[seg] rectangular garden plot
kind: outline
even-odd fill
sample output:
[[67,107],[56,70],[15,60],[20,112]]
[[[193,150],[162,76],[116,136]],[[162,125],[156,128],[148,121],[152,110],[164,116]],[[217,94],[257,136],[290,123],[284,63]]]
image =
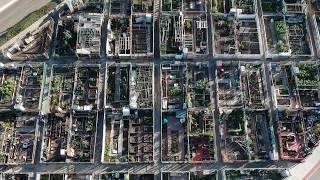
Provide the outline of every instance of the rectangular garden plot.
[[289,42],[288,29],[285,20],[283,16],[264,16],[264,20],[267,44],[268,48],[268,53],[270,54],[274,54],[289,55],[290,50],[289,46]]
[[162,93],[162,109],[165,110],[178,110],[182,109],[185,102],[185,98],[186,90],[185,86],[186,80],[186,69],[185,64],[162,64],[161,70],[162,76],[161,75]]
[[184,0],[183,3],[183,7],[184,11],[197,12],[206,12],[207,1],[205,0],[201,0],[197,1],[193,0]]
[[282,1],[284,5],[284,12],[287,14],[297,14],[301,13],[301,14],[305,12],[306,6],[306,2],[303,0],[286,0]]
[[241,9],[241,13],[244,14],[254,14],[256,11],[256,1],[254,0],[216,0],[212,1],[212,9],[213,13],[222,13],[227,14],[231,12],[230,10],[233,9]]
[[160,38],[161,42],[160,49],[161,54],[181,54],[182,52],[183,51],[178,48],[182,45],[182,34],[183,22],[181,16],[178,16],[178,14],[161,14],[160,19],[161,36]]
[[247,139],[246,143],[250,152],[249,157],[250,160],[268,160],[270,159],[269,155],[271,154],[271,142],[269,126],[269,116],[268,111],[246,111],[247,131]]
[[154,1],[152,0],[132,0],[132,12],[135,13],[153,13],[153,5]]
[[130,108],[152,108],[153,106],[153,66],[150,64],[135,64],[137,65],[132,65],[131,71],[130,86]]
[[121,111],[108,111],[106,121],[106,135],[104,161],[107,162],[149,162],[153,161],[153,117],[152,110],[130,110],[129,114],[124,113]]
[[233,17],[226,17],[222,15],[213,15],[214,27],[214,37],[215,45],[214,49],[217,54],[224,54],[228,55],[233,54],[243,55],[241,54],[254,55],[260,55],[260,34],[258,29],[256,17],[252,16],[248,17],[240,14],[237,18]]
[[188,108],[208,108],[212,106],[211,102],[210,89],[210,82],[209,77],[208,64],[206,63],[201,63],[197,64],[193,63],[189,63],[191,64],[187,64],[187,98]]
[[96,130],[97,114],[94,112],[83,112],[79,113],[74,113],[71,117],[71,130],[69,134],[67,145],[67,162],[71,161],[72,162],[93,162],[94,154],[95,150],[96,134]]
[[129,105],[129,98],[130,94],[129,89],[130,91],[129,84],[130,68],[130,64],[124,64],[120,63],[122,64],[113,64],[107,65],[107,80],[106,101],[106,107],[111,107],[119,108],[125,105]]
[[107,55],[121,55],[123,56],[128,55],[128,57],[131,53],[131,45],[130,41],[131,39],[131,35],[129,25],[130,27],[130,21],[129,17],[124,17],[120,18],[117,16],[112,16],[111,14],[109,21],[110,27],[108,35],[107,48]]
[[41,90],[43,74],[43,66],[35,65],[25,65],[22,70],[22,72],[19,83],[19,87],[17,88],[17,92],[15,109],[26,111],[36,112],[39,111],[39,103],[41,94]]
[[36,145],[35,136],[35,128],[36,122],[38,117],[36,113],[16,113],[11,111],[4,113],[0,113],[1,120],[0,121],[0,129],[1,131],[0,140],[2,148],[0,152],[0,162],[9,164],[32,163],[34,158],[34,153]]
[[242,95],[240,89],[240,72],[239,67],[240,67],[238,62],[218,62],[217,65],[217,77],[218,95],[218,99],[219,107],[242,107]]
[[317,107],[320,101],[319,92],[319,87],[320,83],[319,76],[319,66],[314,63],[310,62],[311,63],[305,62],[307,63],[299,63],[295,65],[293,65],[293,72],[295,80],[296,86],[297,84],[297,89],[301,106],[306,108],[311,107]]
[[64,114],[70,111],[71,106],[72,102],[73,89],[74,81],[74,67],[70,66],[70,67],[65,66],[63,67],[57,66],[53,66],[52,68],[52,72],[51,77],[52,75],[51,88],[51,92],[50,90],[51,98],[51,112],[58,112]]
[[288,31],[289,41],[289,43],[292,55],[311,55],[310,41],[310,37],[307,29],[306,18],[303,16],[287,16],[286,19],[286,23]]
[[305,141],[303,123],[303,115],[301,112],[297,111],[291,111],[285,110],[283,111],[279,111],[278,114],[278,133],[280,152],[280,158],[283,160],[287,160],[302,161],[307,155],[305,152]]
[[189,172],[162,172],[161,175],[162,178],[160,179],[166,180],[177,179],[181,179],[188,180],[189,178]]
[[310,154],[319,144],[320,136],[320,114],[318,110],[307,110],[302,112],[303,114],[304,123],[301,129],[305,132],[305,150],[304,150],[306,154]]
[[19,67],[6,67],[0,69],[0,108],[7,108],[13,106],[15,98],[17,84],[20,77],[21,72],[21,68]]
[[222,127],[223,131],[221,138],[222,140],[221,148],[223,161],[227,162],[240,161],[249,160],[250,155],[249,154],[249,149],[247,141],[245,118],[245,114],[243,109],[232,109],[230,110],[224,110],[220,115],[220,121],[223,122],[219,125],[221,129]]
[[97,105],[98,101],[97,97],[98,89],[99,71],[99,67],[97,66],[81,66],[76,68],[76,77],[74,87],[73,105],[72,109],[78,111],[89,111],[97,109]]
[[137,64],[115,63],[113,64],[109,64],[107,70],[108,77],[107,81],[106,104],[105,108],[106,112],[106,128],[105,135],[104,162],[149,162],[153,161],[153,88],[153,66],[150,64]]
[[153,161],[153,115],[152,110],[131,110],[130,114],[129,125],[129,161],[132,162],[149,162]]
[[202,13],[190,14],[187,13],[179,14],[175,12],[170,13],[161,13],[160,19],[161,37],[161,48],[160,46],[161,55],[177,55],[176,58],[182,58],[182,53],[201,54],[208,54],[207,44],[208,40],[207,18],[206,14]]
[[259,33],[257,23],[255,18],[245,18],[241,19],[239,18],[237,22],[235,31],[236,37],[236,41],[238,52],[241,54],[260,54],[260,46]]
[[149,162],[153,161],[153,117],[152,110],[143,110],[130,110],[129,114],[124,113],[121,111],[108,111],[106,119],[106,134],[105,147],[104,162]]
[[255,109],[264,109],[266,105],[265,102],[265,94],[264,85],[263,64],[244,64],[242,65],[241,66],[241,83],[242,89],[244,96],[244,100],[245,106],[246,108]]
[[182,11],[183,6],[182,1],[183,0],[161,0],[162,5],[161,7],[161,11]]
[[47,118],[47,120],[44,137],[43,154],[42,158],[43,157],[42,161],[49,162],[66,162],[67,154],[66,154],[68,139],[68,134],[69,126],[71,122],[70,116],[65,114],[56,113],[54,114],[49,114]]
[[74,20],[73,16],[69,16],[69,14],[67,15],[63,15],[58,21],[58,26],[56,39],[55,46],[55,54],[58,56],[75,56],[76,47],[77,35],[77,30],[78,22]]
[[105,140],[104,158],[103,161],[106,162],[128,162],[129,150],[128,151],[129,137],[129,119],[130,117],[126,115],[124,116],[122,111],[121,109],[117,110],[107,109],[106,112],[105,125],[106,123]]
[[294,78],[292,75],[292,68],[291,64],[280,64],[272,63],[271,66],[271,78],[274,89],[273,94],[275,101],[275,103],[274,101],[276,107],[285,107],[294,108],[298,105],[300,104],[299,101],[299,96],[296,92],[296,88],[293,82]]
[[188,111],[188,115],[187,122],[188,120],[189,142],[190,156],[190,160],[194,162],[203,161],[214,161],[215,149],[214,140],[215,136],[214,131],[214,126],[213,117],[212,113],[208,110],[195,110],[193,111]]
[[217,54],[234,54],[237,52],[235,34],[235,30],[236,25],[233,19],[229,19],[222,16],[217,16],[213,18],[214,34],[214,39],[215,45],[214,49]]
[[283,2],[282,1],[274,0],[261,0],[261,6],[264,14],[270,14],[279,13],[283,12],[284,6]]
[[151,180],[155,178],[154,176],[156,175],[152,174],[129,174],[129,179],[132,180],[146,180],[144,179],[149,180],[149,179]]
[[187,161],[188,159],[188,139],[186,133],[187,135],[187,123],[185,119],[185,113],[180,111],[175,111],[177,112],[163,112],[162,115],[162,161]]
[[197,171],[194,171],[190,172],[190,180],[211,180],[216,179],[216,172],[212,171],[214,172],[209,172]]

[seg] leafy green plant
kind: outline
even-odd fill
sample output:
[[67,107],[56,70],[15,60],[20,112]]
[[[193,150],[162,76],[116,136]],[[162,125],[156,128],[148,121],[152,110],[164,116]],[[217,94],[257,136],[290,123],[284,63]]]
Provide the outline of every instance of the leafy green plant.
[[62,77],[60,76],[55,76],[54,78],[53,76],[52,87],[53,94],[56,94],[61,90],[63,81],[62,82]]
[[297,85],[310,85],[312,86],[317,85],[319,84],[319,80],[317,66],[314,64],[301,64],[297,67],[299,67],[299,74],[297,76]]
[[14,92],[15,86],[15,81],[13,80],[7,80],[9,81],[5,81],[3,85],[0,89],[0,92],[3,97],[3,99],[8,100],[12,98]]
[[104,156],[104,161],[110,161],[111,160],[110,155],[111,151],[109,145],[105,145]]
[[204,79],[200,80],[199,79],[196,83],[196,88],[198,89],[205,90],[208,86],[208,81]]
[[180,86],[176,86],[172,87],[173,86],[169,87],[168,94],[170,96],[177,96],[181,94],[182,92],[182,88]]
[[89,141],[85,139],[85,140],[82,141],[82,145],[86,148],[89,147],[90,143]]
[[285,21],[281,20],[279,21],[275,21],[275,28],[277,35],[277,39],[280,40],[284,41],[286,37],[285,38],[287,31],[287,29]]
[[277,51],[282,52],[288,52],[288,48],[289,49],[287,45],[282,42],[284,41],[280,40],[279,40],[276,45]]

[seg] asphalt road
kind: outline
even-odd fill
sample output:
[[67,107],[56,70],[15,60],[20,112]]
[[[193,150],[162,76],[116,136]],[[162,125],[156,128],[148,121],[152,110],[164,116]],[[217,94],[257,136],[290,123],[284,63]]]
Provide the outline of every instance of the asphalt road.
[[49,2],[51,1],[49,0],[0,0],[0,33],[4,31],[18,22],[28,15],[30,13],[40,8]]
[[320,169],[318,169],[318,171],[310,177],[310,180],[319,180],[320,178]]

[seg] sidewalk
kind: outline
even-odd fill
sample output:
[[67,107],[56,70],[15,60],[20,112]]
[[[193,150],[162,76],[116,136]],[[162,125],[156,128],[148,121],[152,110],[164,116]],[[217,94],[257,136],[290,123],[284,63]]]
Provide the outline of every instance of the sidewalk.
[[320,146],[318,146],[313,152],[313,153],[304,160],[306,161],[294,167],[289,170],[291,174],[291,176],[286,179],[288,180],[303,180],[304,178],[307,180],[311,177],[313,173],[317,173],[315,172],[320,169]]

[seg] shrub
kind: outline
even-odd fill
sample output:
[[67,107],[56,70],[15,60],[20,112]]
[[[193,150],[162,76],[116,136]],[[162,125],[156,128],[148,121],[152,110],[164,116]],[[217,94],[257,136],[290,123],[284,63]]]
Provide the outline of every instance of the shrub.
[[278,52],[288,52],[288,46],[285,44],[284,44],[282,40],[279,40],[276,45],[276,48]]
[[278,34],[279,36],[279,34],[282,35],[286,33],[287,29],[284,21],[280,20],[282,21],[275,21],[275,27],[276,31]]
[[0,88],[0,92],[3,96],[4,99],[7,100],[11,98],[13,94],[15,87],[15,81],[13,80],[7,80],[9,81],[5,81],[3,87]]

